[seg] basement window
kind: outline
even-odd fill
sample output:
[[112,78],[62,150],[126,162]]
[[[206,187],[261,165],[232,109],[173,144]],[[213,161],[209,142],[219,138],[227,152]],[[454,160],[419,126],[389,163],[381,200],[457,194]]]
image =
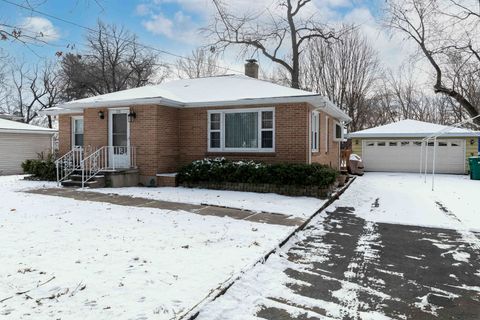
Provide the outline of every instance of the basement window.
[[212,110],[208,112],[208,151],[219,152],[219,151],[232,152],[274,152],[274,146],[275,127],[274,108],[252,109]]

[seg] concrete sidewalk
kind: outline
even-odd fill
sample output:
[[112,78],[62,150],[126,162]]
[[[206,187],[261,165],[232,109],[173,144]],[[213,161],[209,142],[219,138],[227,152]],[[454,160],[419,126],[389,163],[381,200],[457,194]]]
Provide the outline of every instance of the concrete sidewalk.
[[201,215],[205,215],[221,217],[229,217],[234,219],[278,225],[291,226],[300,226],[305,220],[300,218],[282,214],[262,212],[256,212],[245,210],[205,205],[198,205],[174,202],[170,202],[158,200],[114,194],[107,194],[90,191],[81,191],[76,189],[56,188],[44,188],[24,191],[28,193],[69,198],[81,201],[86,201],[101,202],[124,206],[140,207],[161,209],[175,211],[185,211]]

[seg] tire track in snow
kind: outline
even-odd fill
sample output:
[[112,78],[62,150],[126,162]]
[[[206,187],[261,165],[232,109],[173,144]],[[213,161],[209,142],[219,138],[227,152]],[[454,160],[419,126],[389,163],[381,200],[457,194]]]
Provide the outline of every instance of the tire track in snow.
[[342,283],[341,289],[332,293],[340,302],[342,306],[341,311],[342,316],[351,319],[362,319],[361,315],[364,311],[359,308],[365,309],[367,305],[364,301],[360,301],[359,296],[359,291],[361,288],[357,283],[367,284],[371,287],[379,287],[379,283],[369,283],[369,279],[365,276],[365,271],[369,265],[374,264],[378,256],[378,250],[373,247],[380,245],[379,240],[380,236],[377,230],[377,226],[374,222],[366,221],[364,227],[364,231],[361,235],[357,243],[354,256],[344,273],[346,281]]
[[461,235],[463,240],[471,246],[473,250],[480,250],[480,239],[471,231],[469,231],[467,226],[465,226],[463,222],[451,211],[439,201],[435,201],[435,203],[442,212],[459,226],[456,231]]

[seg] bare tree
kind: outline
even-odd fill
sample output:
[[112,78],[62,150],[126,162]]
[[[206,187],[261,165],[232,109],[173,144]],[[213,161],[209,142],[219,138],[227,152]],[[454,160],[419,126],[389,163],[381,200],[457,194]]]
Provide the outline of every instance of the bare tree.
[[306,10],[312,5],[312,0],[274,0],[281,13],[271,12],[268,7],[264,11],[269,13],[269,21],[260,21],[258,13],[252,14],[238,15],[228,10],[228,6],[221,0],[213,0],[217,12],[213,23],[206,28],[207,34],[215,38],[213,46],[221,51],[231,46],[238,46],[242,55],[258,51],[270,60],[285,69],[289,73],[291,87],[300,88],[300,80],[301,68],[300,61],[302,53],[309,41],[316,39],[331,40],[338,39],[345,30],[335,30],[320,21],[315,17],[315,13],[311,14]]
[[[385,21],[388,27],[399,32],[416,43],[422,56],[426,58],[434,71],[434,81],[433,88],[435,93],[439,93],[453,98],[472,118],[480,115],[480,107],[478,103],[478,97],[480,93],[479,77],[480,63],[480,40],[478,36],[480,20],[478,0],[467,0],[463,1],[451,0],[446,1],[434,0],[393,0],[388,2],[386,10],[387,15]],[[480,125],[480,118],[476,118],[475,123]]]
[[12,90],[9,94],[6,105],[6,108],[2,111],[22,117],[25,123],[30,123],[33,119],[37,117],[38,105],[38,100],[43,98],[46,94],[41,78],[40,72],[38,66],[34,66],[33,68],[30,68],[24,63],[13,65],[11,72],[11,76]]
[[[18,64],[13,64],[10,70],[10,75],[6,80],[10,85],[10,90],[6,91],[4,103],[0,105],[0,111],[6,113],[15,115],[22,118],[25,123],[40,122],[38,111],[54,107],[59,101],[61,89],[59,85],[59,74],[54,64],[50,63],[46,63],[30,66],[25,63]],[[47,123],[48,127],[52,128],[52,121],[50,117],[47,117]]]
[[7,72],[8,74],[7,67],[7,56],[2,54],[2,52],[0,49],[0,108],[3,107],[6,100],[8,90],[7,79]]
[[195,78],[219,75],[222,75],[226,73],[226,69],[219,66],[219,54],[215,52],[212,52],[203,48],[197,48],[186,58],[181,58],[176,61],[176,69],[178,77],[182,79],[187,78]]
[[421,86],[415,78],[414,74],[416,70],[413,66],[402,66],[398,72],[386,72],[380,82],[376,87],[376,93],[370,104],[373,109],[368,112],[367,127],[375,126],[405,119],[410,119],[441,124],[448,125],[453,124],[465,119],[465,113],[456,101],[447,95],[437,95],[430,93]]
[[157,70],[165,66],[157,64],[157,56],[138,43],[137,36],[122,28],[112,25],[106,25],[99,21],[97,30],[89,32],[86,37],[86,52],[75,54],[69,53],[64,56],[61,63],[62,67],[62,78],[65,89],[64,94],[65,99],[75,99],[118,91],[130,88],[139,87],[153,82]]
[[[27,29],[22,25],[17,23],[11,24],[4,20],[6,19],[0,19],[0,41],[6,43],[10,41],[13,42],[18,42],[29,48],[31,51],[31,45],[42,45],[48,43],[48,36],[50,36],[36,30],[31,30]],[[27,0],[20,3],[7,3],[13,7],[17,7],[25,10],[29,10],[32,14],[43,14],[38,9],[41,5],[45,4],[46,0],[35,1]],[[93,0],[93,3],[103,11],[102,0]],[[88,6],[91,0],[85,0],[84,3]],[[75,6],[79,4],[77,0]]]
[[[302,60],[303,73],[301,78],[303,86],[326,96],[335,103],[352,118],[349,129],[354,131],[362,129],[365,125],[368,115],[367,110],[370,97],[374,94],[375,84],[381,74],[381,69],[377,51],[359,31],[355,30],[343,36],[341,41],[329,43],[321,39],[316,39],[310,43]],[[344,29],[352,28],[344,25]]]
[[[45,63],[41,74],[42,78],[43,87],[45,94],[42,98],[37,100],[40,108],[40,110],[47,109],[54,107],[61,101],[61,94],[63,89],[61,86],[60,73],[57,67],[51,63]],[[47,117],[47,124],[49,128],[52,128],[52,119],[49,114]]]

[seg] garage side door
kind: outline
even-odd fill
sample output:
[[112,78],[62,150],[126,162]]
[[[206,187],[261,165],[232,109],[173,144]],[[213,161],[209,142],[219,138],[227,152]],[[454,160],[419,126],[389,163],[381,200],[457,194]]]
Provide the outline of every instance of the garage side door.
[[[419,172],[421,152],[421,142],[409,140],[402,141],[396,140],[380,140],[376,141],[363,141],[363,159],[366,172],[367,171]],[[450,173],[463,174],[465,171],[465,140],[438,140],[436,154],[436,172],[441,173]],[[433,142],[430,142],[428,149],[429,158],[428,165],[428,171],[431,171],[432,166]]]
[[37,159],[38,153],[50,150],[51,146],[51,136],[43,134],[22,134],[0,133],[0,175],[11,174],[18,174],[22,173],[21,163],[27,159]]

